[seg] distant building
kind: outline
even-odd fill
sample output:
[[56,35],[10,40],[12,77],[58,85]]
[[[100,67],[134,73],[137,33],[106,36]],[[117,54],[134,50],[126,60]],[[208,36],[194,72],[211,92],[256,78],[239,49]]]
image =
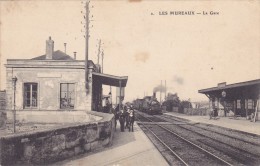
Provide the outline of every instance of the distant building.
[[30,59],[7,59],[6,70],[6,82],[7,110],[12,110],[14,101],[14,87],[12,82],[12,78],[17,77],[16,88],[16,110],[26,110],[35,111],[39,110],[44,111],[78,110],[87,111],[93,110],[98,111],[102,100],[102,85],[120,86],[125,88],[127,80],[127,77],[120,77],[108,75],[100,73],[100,69],[90,60],[88,62],[88,76],[89,78],[87,83],[89,90],[87,94],[85,84],[86,80],[85,75],[85,60],[76,60],[76,54],[73,58],[60,50],[54,51],[54,42],[50,37],[46,42],[46,53],[47,54]]

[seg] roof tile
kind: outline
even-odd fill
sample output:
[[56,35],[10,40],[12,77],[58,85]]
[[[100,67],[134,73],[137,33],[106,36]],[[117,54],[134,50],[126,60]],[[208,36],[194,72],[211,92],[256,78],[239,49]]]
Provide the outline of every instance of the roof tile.
[[[55,51],[54,50],[52,60],[68,60],[73,61],[74,59],[70,56],[59,50]],[[46,53],[45,55],[37,56],[39,57],[32,58],[32,60],[46,60]]]

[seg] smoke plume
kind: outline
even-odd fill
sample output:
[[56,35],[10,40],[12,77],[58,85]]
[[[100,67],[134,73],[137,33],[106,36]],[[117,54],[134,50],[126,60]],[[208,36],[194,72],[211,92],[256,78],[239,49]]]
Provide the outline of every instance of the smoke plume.
[[162,85],[160,85],[156,86],[153,90],[154,94],[155,93],[159,91],[160,92],[161,91],[162,92],[166,92],[166,87]]
[[179,84],[179,85],[183,85],[184,83],[184,82],[183,78],[178,76],[174,76],[173,81]]

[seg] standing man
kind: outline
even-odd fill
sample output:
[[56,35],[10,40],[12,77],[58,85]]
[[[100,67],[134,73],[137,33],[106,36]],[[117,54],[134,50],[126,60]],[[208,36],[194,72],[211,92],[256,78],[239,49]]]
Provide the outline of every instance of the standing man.
[[121,108],[118,109],[120,109],[119,114],[119,119],[121,132],[124,132],[125,116],[125,112],[122,105],[121,104]]

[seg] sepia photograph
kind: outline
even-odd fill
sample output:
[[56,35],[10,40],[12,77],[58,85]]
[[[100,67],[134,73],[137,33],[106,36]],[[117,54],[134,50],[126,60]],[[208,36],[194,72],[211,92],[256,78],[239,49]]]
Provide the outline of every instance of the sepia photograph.
[[0,166],[16,165],[109,166],[170,166],[188,165],[192,166],[233,165],[260,166],[260,1],[256,0],[98,0],[11,0],[0,0]]

